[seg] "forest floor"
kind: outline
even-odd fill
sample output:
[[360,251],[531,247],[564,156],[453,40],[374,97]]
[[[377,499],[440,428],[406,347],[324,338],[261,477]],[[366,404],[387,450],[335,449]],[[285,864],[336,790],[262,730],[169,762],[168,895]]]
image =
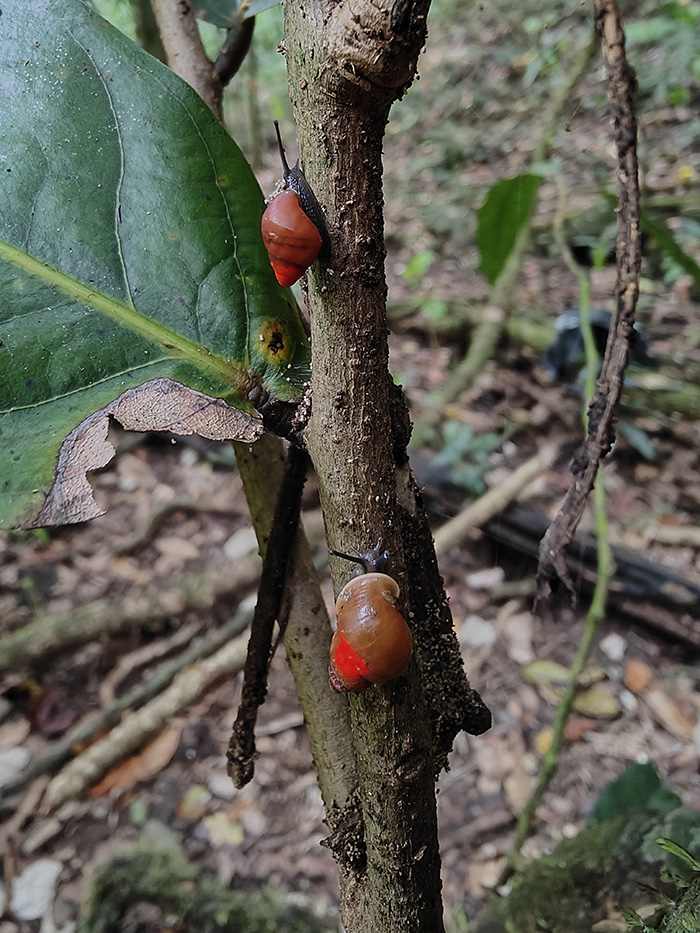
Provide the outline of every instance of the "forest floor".
[[[51,909],[55,931],[70,930],[92,871],[122,845],[161,825],[174,835],[189,857],[242,890],[268,885],[299,894],[331,913],[338,903],[335,864],[327,847],[321,799],[291,676],[281,649],[271,667],[269,695],[260,715],[255,779],[237,792],[226,775],[225,754],[241,686],[238,676],[222,679],[161,726],[149,748],[109,768],[101,780],[51,813],[41,802],[47,779],[38,777],[2,811],[5,879],[20,879],[27,866],[46,859],[60,872]],[[518,96],[531,59],[495,54],[512,24],[485,21],[478,51],[466,25],[446,31],[421,60],[421,86],[458,88],[443,114],[419,127],[403,126],[400,103],[387,142],[387,232],[390,303],[403,310],[392,323],[391,365],[417,419],[468,342],[468,327],[439,336],[439,317],[447,306],[482,307],[489,297],[474,245],[474,212],[490,183],[526,170],[537,132],[536,79]],[[588,605],[560,602],[545,619],[532,614],[533,560],[478,532],[440,559],[469,678],[493,712],[493,728],[482,737],[459,735],[438,795],[445,909],[477,917],[511,842],[515,821],[534,784],[556,705],[557,686],[527,668],[534,660],[572,664]],[[256,549],[243,494],[227,447],[115,432],[118,455],[106,470],[93,477],[97,499],[108,513],[88,524],[37,534],[0,535],[0,636],[31,622],[114,604],[172,593],[183,576],[234,567]],[[700,810],[700,684],[696,647],[611,611],[601,625],[589,665],[602,671],[592,708],[573,714],[554,782],[537,814],[536,831],[524,848],[529,857],[549,850],[582,827],[600,791],[632,762],[653,762],[666,785],[689,807]],[[436,528],[484,488],[494,488],[535,452],[552,443],[558,454],[526,492],[525,502],[552,517],[570,481],[568,462],[582,438],[581,401],[572,387],[556,383],[544,369],[540,350],[505,339],[473,384],[450,405],[446,463],[470,482],[461,491],[419,451],[414,461]],[[66,729],[153,675],[159,665],[217,624],[210,613],[192,613],[124,625],[122,630],[4,673],[0,682],[0,777],[46,752]],[[611,541],[696,584],[700,583],[700,544],[682,530],[697,528],[700,515],[700,428],[697,417],[648,407],[621,413],[632,429],[619,441],[604,467]],[[563,117],[551,150],[567,193],[566,208],[600,208],[598,169],[614,180],[609,120],[597,63]],[[684,197],[698,197],[698,139],[688,134],[688,105],[646,100],[641,116],[646,193],[668,198],[668,227],[682,231]],[[669,276],[657,252],[647,253],[639,313],[655,356],[697,375],[700,365],[699,302],[686,275]],[[562,186],[547,178],[541,192],[533,246],[526,255],[512,305],[518,315],[553,327],[556,314],[578,300],[576,281],[553,246],[546,220],[561,209]],[[592,307],[612,308],[615,269],[610,263],[590,272]],[[305,493],[304,522],[317,555],[326,553],[312,478]],[[130,539],[162,504],[180,502],[140,545]],[[135,912],[122,929],[152,933],[165,928],[165,921]],[[0,905],[0,933],[38,929],[38,922],[22,921]],[[256,591],[251,578],[231,597],[230,612]],[[449,151],[444,136],[453,132],[460,151]],[[417,253],[426,261],[419,274],[410,270]],[[523,581],[523,596],[503,585]],[[489,82],[501,90],[491,98],[483,89]],[[437,170],[451,160],[449,179]]]

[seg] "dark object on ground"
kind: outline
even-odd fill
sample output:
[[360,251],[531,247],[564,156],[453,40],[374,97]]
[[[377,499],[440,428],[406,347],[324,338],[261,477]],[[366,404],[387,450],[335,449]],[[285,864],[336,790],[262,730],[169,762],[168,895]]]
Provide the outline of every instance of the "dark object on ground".
[[[690,579],[678,575],[627,547],[616,545],[612,547],[615,572],[610,584],[608,601],[618,612],[631,617],[664,634],[694,647],[700,647],[700,585]],[[528,506],[515,504],[484,525],[484,532],[501,543],[536,558],[540,540],[549,524],[549,518],[542,512]],[[579,531],[566,549],[566,561],[571,578],[577,581],[582,593],[590,594],[595,586],[597,561],[595,536],[590,533]]]
[[[543,364],[554,380],[569,384],[576,382],[579,373],[585,362],[584,346],[580,326],[580,310],[572,307],[559,315],[555,323],[556,340],[544,353]],[[593,309],[589,314],[592,331],[597,350],[600,357],[604,356],[612,313],[602,309]],[[635,324],[635,329],[631,349],[631,360],[641,366],[653,367],[655,363],[650,349],[650,345],[639,324]]]

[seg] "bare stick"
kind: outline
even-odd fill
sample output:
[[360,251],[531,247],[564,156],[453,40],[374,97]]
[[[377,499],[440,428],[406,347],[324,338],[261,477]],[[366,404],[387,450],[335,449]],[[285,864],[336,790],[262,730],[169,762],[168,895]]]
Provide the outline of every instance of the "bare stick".
[[177,712],[190,704],[224,676],[240,670],[244,663],[246,638],[244,634],[229,641],[213,655],[192,665],[179,673],[170,686],[153,700],[126,718],[105,737],[92,745],[55,777],[47,789],[43,806],[52,811],[66,801],[82,794],[87,787],[94,783],[113,765],[140,747],[145,740],[162,729]]
[[118,543],[114,549],[114,553],[119,556],[125,556],[133,553],[150,543],[156,536],[161,525],[172,515],[177,512],[208,512],[221,515],[239,515],[241,510],[215,502],[207,500],[187,499],[176,499],[158,505],[135,532]]
[[255,749],[254,732],[258,709],[264,701],[267,691],[267,671],[272,654],[271,647],[274,622],[279,619],[280,629],[284,627],[280,612],[290,558],[294,548],[301,507],[301,496],[306,477],[308,458],[306,453],[290,445],[284,478],[278,494],[277,503],[263,563],[263,567],[246,659],[240,705],[228,749],[228,772],[237,788],[243,787],[252,779],[254,771]]
[[152,6],[169,66],[177,74],[189,83],[199,94],[221,121],[222,85],[214,75],[213,66],[205,53],[201,42],[193,8],[185,0],[151,0]]
[[230,620],[207,636],[196,640],[181,654],[170,662],[161,666],[147,681],[115,700],[110,707],[84,719],[53,744],[47,752],[30,764],[17,777],[0,787],[1,796],[7,796],[20,790],[31,780],[40,775],[57,770],[66,761],[75,755],[75,748],[91,742],[95,736],[117,724],[125,711],[138,709],[168,687],[180,671],[219,650],[233,638],[241,634],[248,625],[252,616],[252,609],[239,610]]
[[478,528],[504,510],[535,479],[545,470],[550,467],[554,458],[555,450],[553,446],[548,446],[528,460],[517,469],[500,485],[486,493],[438,529],[434,536],[436,553],[440,556],[461,543],[471,530]]
[[155,621],[181,616],[190,611],[205,613],[211,610],[218,601],[224,602],[254,584],[259,571],[259,560],[251,556],[208,573],[187,574],[179,579],[176,586],[161,593],[152,587],[115,598],[100,599],[66,613],[41,617],[0,640],[0,671],[17,668],[35,662],[41,658],[102,637]]
[[614,441],[614,413],[621,394],[633,326],[641,263],[640,199],[636,146],[637,128],[633,99],[636,86],[635,75],[625,56],[625,37],[615,0],[595,0],[596,30],[601,39],[608,81],[608,95],[613,116],[614,134],[618,157],[617,183],[619,207],[617,245],[617,279],[615,289],[616,305],[596,393],[589,408],[588,436],[572,461],[571,470],[574,478],[559,512],[541,541],[538,574],[538,604],[549,597],[552,578],[559,578],[573,593],[573,584],[567,572],[564,550],[575,532],[596,477],[600,461],[610,450]]

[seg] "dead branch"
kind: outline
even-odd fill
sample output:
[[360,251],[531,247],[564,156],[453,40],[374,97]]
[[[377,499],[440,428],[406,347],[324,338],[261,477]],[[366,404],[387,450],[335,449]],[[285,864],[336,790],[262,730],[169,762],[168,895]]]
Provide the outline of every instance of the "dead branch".
[[203,618],[199,617],[190,622],[178,627],[166,638],[161,638],[154,642],[149,642],[124,656],[120,657],[112,671],[101,681],[99,688],[99,695],[100,705],[104,708],[112,706],[116,697],[119,685],[138,668],[154,663],[159,659],[183,649],[197,637],[205,623]]
[[486,493],[438,529],[434,536],[436,552],[438,556],[461,544],[468,534],[499,514],[513,501],[517,499],[524,489],[544,471],[550,468],[555,458],[556,449],[553,445],[549,445],[520,466],[503,483]]
[[203,512],[224,515],[239,515],[241,510],[224,506],[219,503],[205,500],[191,499],[177,499],[158,505],[134,533],[117,544],[114,549],[114,553],[119,556],[130,555],[151,542],[157,534],[161,525],[173,514],[179,512]]
[[641,263],[640,200],[636,146],[637,128],[633,99],[637,80],[625,54],[625,37],[615,0],[595,0],[596,31],[601,39],[608,81],[608,94],[613,117],[614,135],[618,156],[617,182],[619,207],[617,249],[618,274],[615,289],[616,304],[596,393],[590,406],[588,436],[572,461],[571,470],[574,478],[560,510],[541,542],[538,575],[538,604],[549,597],[552,579],[559,578],[573,593],[573,584],[567,572],[564,550],[576,530],[589,494],[594,484],[600,461],[610,450],[614,441],[614,414],[620,397],[634,323],[634,315],[638,294]]
[[252,555],[211,572],[185,575],[171,590],[157,591],[153,586],[115,598],[101,599],[65,613],[42,617],[0,640],[0,671],[22,667],[34,663],[50,654],[64,651],[77,645],[152,623],[178,617],[190,612],[205,613],[211,611],[217,602],[227,600],[254,585],[259,575],[259,560]]
[[158,732],[180,711],[188,706],[223,677],[240,671],[245,661],[247,636],[241,635],[229,641],[213,655],[192,665],[179,673],[168,688],[157,697],[126,718],[105,737],[92,745],[63,769],[48,786],[43,807],[48,811],[54,810],[63,803],[80,795],[93,784],[114,764],[140,747],[146,739]]
[[168,663],[161,665],[147,681],[110,703],[109,707],[84,719],[53,744],[45,754],[33,762],[17,777],[2,786],[2,796],[8,796],[19,790],[36,777],[55,770],[70,758],[74,757],[77,749],[92,742],[95,736],[116,725],[125,711],[137,710],[171,685],[174,678],[184,669],[213,654],[246,629],[252,616],[252,608],[239,609],[231,619],[206,636],[195,641],[181,654]]
[[186,0],[152,0],[152,6],[169,66],[195,89],[220,120],[222,119],[222,83],[215,77],[212,63],[206,56],[200,38],[195,16],[194,10]]
[[[621,614],[682,643],[700,648],[700,586],[697,582],[674,573],[660,564],[625,546],[613,544],[612,549],[616,570],[610,582],[608,604]],[[538,544],[548,524],[546,514],[535,509],[513,504],[507,510],[484,525],[484,533],[507,546],[534,557],[538,554]],[[577,581],[577,586],[583,594],[591,593],[596,581],[596,541],[591,533],[578,531],[564,551],[569,577]]]

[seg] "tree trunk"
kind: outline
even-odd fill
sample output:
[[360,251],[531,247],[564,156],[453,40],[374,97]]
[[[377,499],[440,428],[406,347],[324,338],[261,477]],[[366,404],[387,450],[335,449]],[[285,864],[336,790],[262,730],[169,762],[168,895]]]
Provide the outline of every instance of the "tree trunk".
[[[405,678],[349,697],[358,777],[357,793],[336,821],[330,844],[340,868],[342,918],[349,933],[380,930],[440,932],[443,928],[434,780],[459,729],[480,732],[489,726],[489,714],[466,681],[420,498],[407,465],[408,415],[388,372],[382,195],[382,142],[391,102],[401,97],[412,78],[426,32],[427,0],[409,4],[387,0],[354,0],[338,3],[316,1],[285,4],[285,48],[290,86],[305,174],[326,211],[333,252],[328,269],[314,268],[309,277],[313,371],[312,414],[305,438],[317,473],[329,546],[347,552],[367,550],[381,538],[390,555],[390,571],[401,587],[404,610],[414,632],[415,658]],[[332,567],[336,590],[349,578],[350,568],[336,559]]]

